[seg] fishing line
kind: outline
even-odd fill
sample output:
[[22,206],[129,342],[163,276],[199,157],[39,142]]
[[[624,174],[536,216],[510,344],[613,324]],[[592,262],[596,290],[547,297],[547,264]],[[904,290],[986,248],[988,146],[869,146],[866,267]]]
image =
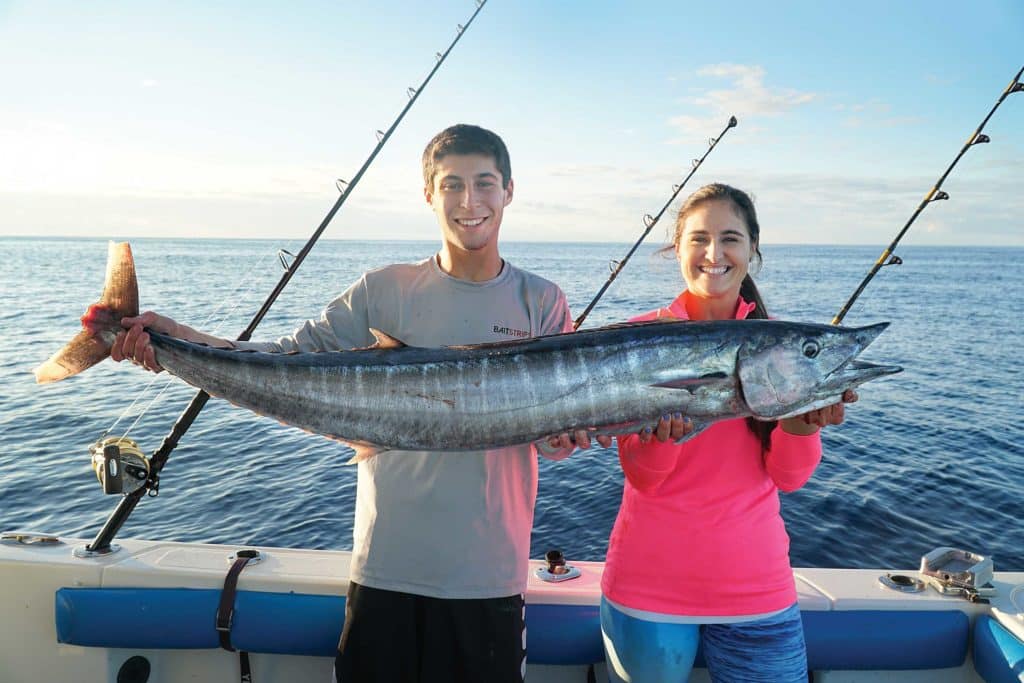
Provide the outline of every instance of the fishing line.
[[708,142],[709,147],[699,159],[693,159],[691,170],[681,183],[672,186],[673,191],[668,200],[656,215],[644,214],[643,221],[646,229],[621,261],[610,261],[611,273],[609,277],[583,312],[574,322],[573,329],[577,331],[593,308],[617,277],[636,250],[645,239],[680,192],[710,153],[729,130],[737,125],[737,120],[735,116],[731,116],[726,126],[718,136],[710,138]]
[[970,148],[976,145],[990,142],[989,136],[982,134],[982,130],[992,116],[1009,94],[1024,91],[1024,84],[1020,80],[1024,67],[1022,67],[1015,76],[977,128],[968,138],[950,165],[923,199],[910,218],[887,248],[886,248],[849,299],[833,319],[831,324],[838,325],[866,287],[882,267],[902,264],[902,259],[893,254],[894,249],[917,218],[930,203],[949,199],[949,194],[940,189],[950,172]]
[[[200,322],[201,329],[211,329],[211,333],[216,334],[231,315],[241,308],[242,302],[248,300],[249,296],[255,289],[257,284],[253,276],[257,271],[266,269],[262,258],[254,261],[246,273],[239,279],[235,289],[226,296],[221,298],[221,303]],[[133,400],[101,435],[98,441],[103,441],[133,410],[138,403],[143,400],[156,382],[163,379],[163,386],[136,415],[134,420],[119,437],[125,440],[146,414],[159,400],[171,386],[173,379],[171,375],[154,374]],[[291,254],[287,250],[281,249],[275,254],[287,271],[288,266],[285,262],[283,254]],[[228,309],[229,302],[234,304]],[[245,292],[240,291],[246,286]]]
[[[475,0],[476,9],[465,24],[457,24],[455,37],[444,52],[435,53],[435,64],[418,87],[409,87],[406,91],[409,100],[386,131],[376,130],[377,144],[351,181],[339,179],[335,182],[340,196],[297,255],[289,262],[280,256],[285,273],[244,331],[237,338],[238,342],[248,340],[336,214],[340,209],[407,113],[486,4],[487,0]],[[158,489],[160,472],[173,450],[202,410],[210,397],[205,391],[198,391],[172,427],[161,445],[153,454],[150,460],[151,469],[145,485],[123,497],[93,541],[84,549],[91,553],[106,553],[111,551],[111,541],[146,492]]]

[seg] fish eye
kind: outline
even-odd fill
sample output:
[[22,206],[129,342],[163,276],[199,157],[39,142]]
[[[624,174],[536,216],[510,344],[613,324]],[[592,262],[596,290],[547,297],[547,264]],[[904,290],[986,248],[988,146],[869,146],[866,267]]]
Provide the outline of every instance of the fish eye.
[[819,354],[820,350],[820,346],[817,342],[813,341],[807,341],[803,344],[802,351],[804,356],[808,358],[815,358]]

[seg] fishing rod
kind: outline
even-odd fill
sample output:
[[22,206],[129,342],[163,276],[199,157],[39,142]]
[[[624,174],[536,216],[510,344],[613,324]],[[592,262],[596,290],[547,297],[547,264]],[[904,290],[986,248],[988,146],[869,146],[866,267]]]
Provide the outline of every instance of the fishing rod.
[[692,160],[692,167],[689,173],[681,183],[672,186],[673,191],[667,202],[655,216],[646,213],[643,218],[646,229],[621,261],[614,261],[610,262],[614,267],[609,277],[583,312],[574,322],[573,329],[577,330],[606,291],[617,277],[631,257],[645,239],[662,216],[703,162],[728,131],[737,125],[737,120],[735,116],[731,116],[726,126],[718,136],[709,139],[709,147],[701,158]]
[[950,195],[940,189],[949,174],[968,150],[975,145],[990,142],[990,137],[980,132],[1008,95],[1012,93],[1024,91],[1024,84],[1019,80],[1024,72],[1023,66],[1018,72],[977,128],[970,136],[947,169],[925,196],[910,218],[878,259],[849,299],[843,306],[833,319],[831,324],[838,325],[869,283],[883,266],[902,265],[902,259],[893,254],[894,249],[926,206],[935,201],[948,200]]
[[[339,197],[303,247],[289,264],[281,255],[281,261],[285,271],[278,283],[243,332],[237,337],[237,341],[246,341],[264,317],[354,189],[402,120],[485,5],[488,0],[475,0],[476,8],[465,24],[457,24],[456,35],[445,51],[435,54],[436,62],[419,87],[406,89],[409,100],[386,131],[376,130],[377,144],[351,181],[337,180],[336,185],[339,191]],[[145,484],[124,496],[92,542],[85,547],[83,555],[105,554],[114,551],[110,543],[144,494],[157,495],[159,490],[159,474],[170,455],[210,398],[209,394],[200,389],[179,417],[157,451],[150,458],[148,475]]]

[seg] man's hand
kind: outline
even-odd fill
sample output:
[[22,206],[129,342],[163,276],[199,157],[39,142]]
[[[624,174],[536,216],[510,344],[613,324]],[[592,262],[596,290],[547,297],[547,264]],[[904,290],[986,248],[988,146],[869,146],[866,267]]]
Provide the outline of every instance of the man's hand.
[[[583,449],[588,449],[592,446],[590,436],[587,430],[577,429],[571,436],[568,432],[555,436],[549,437],[547,441],[548,446],[553,449],[563,448],[571,450],[574,446]],[[600,445],[605,448],[609,448],[612,443],[612,437],[608,435],[597,435],[595,438]]]
[[158,373],[164,369],[157,363],[154,351],[150,343],[150,337],[144,328],[165,334],[173,334],[178,325],[172,320],[151,311],[147,311],[136,317],[123,317],[121,323],[125,330],[119,332],[111,348],[110,356],[115,361],[128,360],[150,371]]

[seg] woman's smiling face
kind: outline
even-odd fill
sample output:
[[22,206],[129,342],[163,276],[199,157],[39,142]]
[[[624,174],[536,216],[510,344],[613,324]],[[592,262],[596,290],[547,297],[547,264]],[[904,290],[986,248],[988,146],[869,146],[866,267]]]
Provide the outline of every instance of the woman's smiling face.
[[740,288],[756,249],[745,221],[730,201],[722,199],[703,202],[690,212],[685,219],[676,247],[682,275],[691,295],[710,300],[721,300],[725,303],[733,303],[739,295]]

